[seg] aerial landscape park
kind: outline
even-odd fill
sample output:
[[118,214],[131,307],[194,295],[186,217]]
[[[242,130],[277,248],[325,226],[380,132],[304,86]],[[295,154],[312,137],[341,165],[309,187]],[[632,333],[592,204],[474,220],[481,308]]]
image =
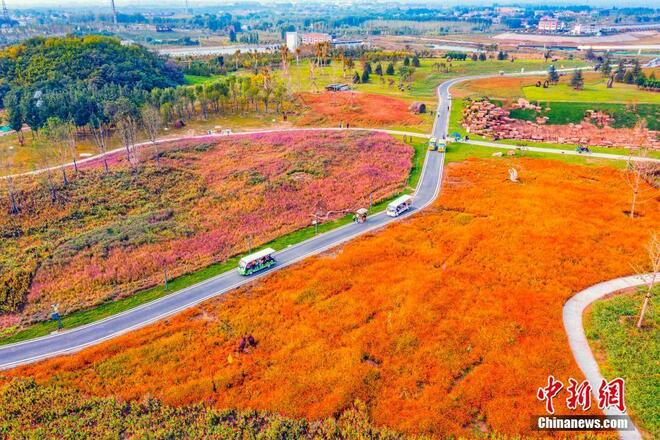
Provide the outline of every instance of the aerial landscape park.
[[63,2],[2,0],[0,34],[0,438],[437,439],[601,438],[660,439],[660,316],[657,312],[660,250],[660,8],[636,2],[469,4],[401,0],[383,3],[318,1],[312,2]]

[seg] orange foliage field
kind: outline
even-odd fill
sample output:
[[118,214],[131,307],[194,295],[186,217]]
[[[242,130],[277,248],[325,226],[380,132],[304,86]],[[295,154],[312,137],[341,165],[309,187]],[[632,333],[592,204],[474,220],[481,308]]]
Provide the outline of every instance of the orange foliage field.
[[356,127],[382,127],[394,125],[403,125],[408,126],[421,124],[423,121],[421,117],[412,113],[409,109],[409,103],[398,99],[376,94],[349,92],[326,92],[318,94],[306,93],[299,95],[306,108],[303,113],[296,121],[296,125],[336,127],[341,123]]
[[452,93],[453,97],[462,98],[473,95],[484,96],[495,98],[515,98],[524,96],[522,87],[535,84],[537,80],[544,81],[546,76],[530,77],[517,77],[504,76],[474,80],[458,84]]
[[[516,159],[522,184],[507,182],[508,159],[485,159],[449,165],[440,200],[424,212],[267,278],[228,296],[208,302],[178,316],[76,354],[11,371],[4,376],[29,375],[42,382],[56,381],[95,395],[114,395],[131,399],[149,394],[176,405],[204,401],[215,406],[266,409],[292,416],[318,418],[336,413],[358,398],[366,403],[375,422],[403,431],[474,436],[483,431],[532,435],[529,416],[543,414],[544,406],[534,395],[550,374],[566,382],[569,377],[583,378],[570,353],[561,318],[563,303],[576,292],[594,283],[631,273],[631,264],[644,266],[644,246],[651,231],[659,228],[658,193],[645,186],[638,219],[630,219],[623,214],[629,207],[629,191],[618,169],[585,167],[538,159]],[[250,354],[236,354],[238,339],[247,331],[256,337],[257,347]],[[555,402],[559,412],[566,411],[563,399]]]

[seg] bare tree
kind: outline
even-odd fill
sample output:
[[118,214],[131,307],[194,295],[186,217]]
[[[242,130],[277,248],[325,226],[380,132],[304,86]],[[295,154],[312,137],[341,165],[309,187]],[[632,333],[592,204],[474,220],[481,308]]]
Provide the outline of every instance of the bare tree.
[[12,175],[13,171],[13,156],[7,147],[0,150],[0,180],[4,181],[6,188],[9,201],[9,210],[10,214],[15,215],[20,212],[17,201],[14,179]]
[[649,304],[652,298],[658,272],[660,269],[660,240],[657,233],[653,233],[649,242],[646,247],[649,259],[650,260],[653,273],[652,272],[651,280],[648,285],[646,294],[642,306],[637,324],[637,328],[642,328],[643,320]]
[[[55,164],[58,165],[61,171],[64,185],[67,186],[69,183],[66,170],[66,162],[69,152],[67,141],[68,134],[67,132],[68,128],[64,122],[57,117],[49,117],[39,135],[49,142],[54,152],[53,156]],[[47,162],[50,162],[51,156],[44,152],[44,157]]]
[[[636,206],[638,200],[644,167],[642,162],[637,160],[633,160],[632,151],[628,159],[626,171],[624,174],[625,180],[632,192],[631,202],[631,206],[629,214],[630,218],[634,218]],[[646,157],[648,150],[645,148],[640,148],[637,157],[641,158]]]
[[134,148],[137,131],[137,122],[134,116],[130,114],[123,114],[115,121],[115,125],[120,135],[127,154],[127,159],[133,168],[137,163],[137,158],[134,151]]
[[147,135],[153,146],[154,146],[157,165],[160,166],[160,157],[158,149],[157,138],[163,122],[160,112],[155,106],[145,105],[141,110],[141,119]]
[[107,159],[107,140],[108,134],[106,125],[103,122],[96,118],[94,118],[90,124],[94,142],[98,150],[102,157],[104,164],[105,173],[107,174],[109,170]]
[[241,51],[238,49],[237,49],[234,54],[235,62],[235,69],[238,70],[239,59],[241,54]]
[[47,149],[40,149],[40,167],[43,171],[38,174],[41,178],[43,184],[49,193],[51,202],[53,205],[58,201],[58,189],[53,174],[53,153]]
[[75,172],[78,173],[77,156],[77,151],[76,147],[77,141],[77,127],[73,121],[68,121],[63,124],[62,131],[63,140],[67,148],[68,152],[71,157]]

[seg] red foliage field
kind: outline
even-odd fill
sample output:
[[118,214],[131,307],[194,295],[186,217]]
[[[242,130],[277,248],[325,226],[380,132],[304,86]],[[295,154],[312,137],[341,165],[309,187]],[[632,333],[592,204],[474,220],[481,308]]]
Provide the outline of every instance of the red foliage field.
[[[57,203],[51,203],[38,178],[24,183],[20,196],[21,214],[0,218],[0,230],[5,235],[0,258],[0,328],[16,322],[47,318],[51,303],[59,303],[62,313],[91,306],[110,298],[118,298],[162,282],[165,267],[170,278],[211,264],[310,224],[313,214],[335,211],[329,219],[344,215],[339,210],[355,209],[367,203],[371,192],[375,201],[401,191],[408,176],[413,152],[411,147],[387,135],[371,133],[314,131],[264,134],[160,146],[162,157],[158,167],[153,159],[144,160],[136,173],[131,171],[121,153],[112,156],[110,174],[104,175],[100,162],[90,165],[66,186],[59,186]],[[6,197],[1,199],[0,210],[8,212]]]
[[405,126],[419,125],[423,122],[422,118],[412,113],[409,109],[410,104],[398,99],[381,95],[352,92],[325,92],[320,94],[308,93],[298,95],[306,107],[303,113],[296,121],[296,125],[337,127],[341,122],[344,126],[349,123],[353,127],[368,127]]
[[[292,416],[319,418],[336,413],[356,399],[366,402],[375,423],[410,432],[475,436],[483,431],[531,435],[530,416],[544,413],[544,404],[535,398],[537,388],[545,384],[550,373],[564,381],[570,377],[583,378],[570,352],[562,323],[562,304],[576,292],[594,283],[631,273],[631,264],[644,266],[644,246],[651,230],[659,229],[658,192],[646,186],[636,220],[623,214],[629,207],[629,191],[618,169],[575,166],[549,160],[520,159],[515,163],[523,183],[513,184],[507,181],[508,159],[472,160],[448,167],[441,198],[433,206],[412,218],[363,237],[335,250],[274,274],[231,295],[208,302],[178,316],[73,355],[14,370],[5,376],[35,376],[38,381],[55,381],[97,395],[135,399],[148,394],[177,405],[205,401],[219,408],[230,407],[268,409]],[[235,352],[241,336],[247,332],[256,337],[257,345],[249,354]]]

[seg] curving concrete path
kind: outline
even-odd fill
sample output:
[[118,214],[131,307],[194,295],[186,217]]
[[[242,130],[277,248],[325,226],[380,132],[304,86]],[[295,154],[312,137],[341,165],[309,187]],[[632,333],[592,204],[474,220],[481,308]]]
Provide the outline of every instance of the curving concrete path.
[[[594,302],[608,295],[628,288],[641,286],[650,283],[653,273],[649,274],[628,276],[599,283],[578,293],[567,301],[563,308],[563,321],[571,350],[578,365],[593,388],[594,399],[598,399],[598,386],[603,378],[584,332],[583,321],[583,315],[586,308]],[[619,431],[619,436],[625,440],[641,440],[641,434],[630,418],[629,423],[634,429],[630,431]],[[627,416],[627,414],[620,411],[616,408],[610,408],[603,411],[605,415]]]

